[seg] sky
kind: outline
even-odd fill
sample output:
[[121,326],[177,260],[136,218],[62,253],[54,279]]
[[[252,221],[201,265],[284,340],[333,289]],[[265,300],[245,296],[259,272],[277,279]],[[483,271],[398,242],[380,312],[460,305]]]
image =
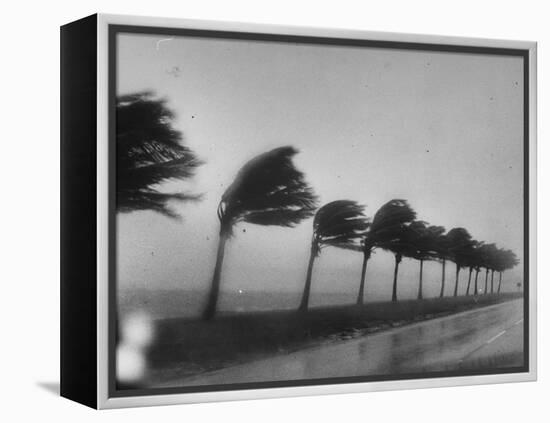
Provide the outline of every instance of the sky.
[[[259,153],[284,145],[293,145],[300,151],[294,161],[320,198],[320,204],[341,199],[354,200],[366,205],[366,214],[371,217],[382,204],[394,198],[406,198],[422,220],[448,228],[465,227],[475,238],[511,249],[523,260],[523,71],[521,57],[320,45],[129,34],[118,34],[118,95],[148,90],[167,100],[176,117],[173,125],[184,134],[185,143],[205,162],[192,180],[167,183],[161,190],[203,193],[201,202],[173,204],[183,218],[177,221],[149,211],[117,215],[118,284],[122,290],[148,289],[208,290],[214,267],[219,225],[215,211],[222,194],[244,163]],[[291,229],[240,224],[227,245],[222,278],[222,293],[243,290],[301,292],[304,286],[312,229],[312,218]],[[346,292],[357,295],[362,257],[358,253],[326,248],[315,262],[312,290],[320,292]],[[368,264],[366,297],[371,300],[390,299],[393,273],[393,255],[378,250]],[[398,294],[402,299],[416,296],[419,263],[405,258],[400,267]],[[424,265],[425,295],[434,297],[439,291],[441,265],[435,262]],[[521,278],[523,262],[503,279],[510,291]],[[453,292],[454,266],[447,266],[447,292]],[[465,290],[468,272],[462,272],[460,290]]]

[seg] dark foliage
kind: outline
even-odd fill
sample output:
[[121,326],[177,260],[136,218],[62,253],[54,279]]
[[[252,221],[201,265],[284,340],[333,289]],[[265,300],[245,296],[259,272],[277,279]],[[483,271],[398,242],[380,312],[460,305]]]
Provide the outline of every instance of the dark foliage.
[[413,242],[413,234],[410,229],[410,224],[416,219],[416,213],[411,207],[406,200],[398,199],[394,199],[383,205],[377,212],[374,217],[364,243],[365,249],[371,249],[375,247],[381,248],[404,255],[413,254],[415,249]]
[[446,251],[451,260],[455,262],[460,267],[464,267],[468,265],[468,261],[473,253],[476,243],[466,229],[460,227],[458,228],[454,228],[449,231],[446,236]]
[[510,269],[516,266],[519,262],[514,252],[510,250],[498,249],[495,244],[483,244],[478,250],[478,255],[477,260],[480,267],[482,267],[499,272],[502,272]]
[[174,114],[167,108],[165,100],[154,98],[151,92],[143,92],[118,97],[116,107],[116,157],[117,187],[117,211],[128,212],[140,210],[152,210],[170,217],[178,217],[177,213],[168,205],[172,201],[197,200],[199,196],[181,192],[167,193],[158,190],[159,185],[170,180],[186,179],[194,175],[196,168],[202,164],[193,151],[182,144],[183,138],[181,132],[173,128]]
[[479,267],[480,261],[479,249],[484,243],[479,241],[472,239],[469,247],[465,248],[461,253],[461,264],[465,267],[470,267],[474,268]]
[[326,246],[330,246],[349,249],[358,249],[362,238],[369,225],[368,219],[364,216],[364,206],[360,205],[354,201],[346,200],[337,200],[329,203],[320,208],[316,213],[313,224],[313,237],[312,241],[316,255],[318,255],[321,249]]
[[416,212],[412,209],[406,200],[398,199],[394,199],[383,205],[374,216],[372,224],[364,240],[364,251],[366,260],[373,248],[381,248],[391,251],[395,256],[395,262],[392,295],[392,301],[397,301],[397,288],[398,268],[403,256],[414,256],[417,252],[413,241],[414,237],[410,227],[411,223],[416,219]]
[[304,219],[312,216],[317,205],[317,198],[312,189],[305,180],[304,174],[295,167],[291,159],[298,152],[294,147],[285,146],[264,153],[252,159],[241,168],[234,181],[228,188],[223,195],[218,208],[218,214],[221,224],[221,231],[231,236],[233,226],[239,222],[246,222],[254,224],[293,227]]
[[364,233],[368,226],[368,221],[364,214],[364,206],[360,205],[353,201],[347,200],[338,200],[325,205],[318,210],[315,216],[313,224],[313,233],[311,245],[311,250],[305,284],[299,308],[300,311],[306,311],[308,307],[312,281],[312,271],[315,258],[320,254],[322,248],[329,246],[348,249],[355,249],[360,248],[360,244]]
[[519,260],[516,255],[512,250],[504,250],[500,249],[498,253],[495,263],[496,265],[495,270],[501,272],[511,269],[519,264]]
[[496,258],[498,253],[498,249],[495,244],[484,244],[480,246],[477,250],[478,258],[477,257],[479,267],[483,267],[487,269],[492,269],[496,262]]
[[438,243],[441,237],[445,232],[445,227],[429,225],[423,221],[414,221],[408,226],[406,236],[412,247],[408,252],[408,257],[418,260],[434,260],[438,258]]

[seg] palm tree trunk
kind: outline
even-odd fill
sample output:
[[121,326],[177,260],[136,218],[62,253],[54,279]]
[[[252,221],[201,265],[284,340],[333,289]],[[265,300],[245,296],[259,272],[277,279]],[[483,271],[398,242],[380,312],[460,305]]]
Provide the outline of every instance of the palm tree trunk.
[[460,267],[458,263],[456,265],[456,275],[454,292],[453,296],[456,297],[458,293],[458,289],[459,277]]
[[299,307],[299,311],[307,311],[308,307],[311,288],[312,273],[314,261],[316,256],[316,251],[313,244],[312,245],[310,254],[310,258],[308,266],[306,280],[304,289],[301,301]]
[[474,290],[474,295],[478,295],[478,281],[479,269],[476,269],[475,281]]
[[418,295],[417,299],[419,300],[423,299],[422,289],[423,277],[423,260],[420,260],[420,265],[419,282]]
[[224,256],[225,245],[227,241],[228,237],[225,232],[220,231],[220,234],[218,248],[216,262],[212,282],[208,300],[207,305],[203,313],[203,320],[209,320],[213,318],[215,314],[219,295],[221,278],[221,273]]
[[364,256],[363,260],[361,276],[360,287],[358,295],[356,304],[359,305],[363,305],[364,299],[364,292],[366,275],[367,265],[370,255],[368,252],[364,252]]
[[491,271],[491,291],[490,291],[492,295],[494,292],[494,272],[495,272],[493,268]]
[[487,267],[486,269],[485,286],[484,292],[485,296],[488,292],[488,271],[489,271]]
[[397,282],[398,270],[399,264],[402,258],[401,254],[395,254],[395,260],[394,277],[393,281],[392,298],[392,302],[396,302],[397,300]]
[[442,297],[444,296],[445,284],[445,275],[446,261],[447,260],[443,259],[442,264],[442,280],[441,284],[440,297]]
[[499,272],[499,282],[498,289],[497,293],[500,293],[501,289],[502,277],[502,272]]
[[468,287],[466,289],[466,295],[470,295],[470,285],[472,282],[472,273],[474,270],[474,268],[472,267],[470,267],[470,273],[468,275]]

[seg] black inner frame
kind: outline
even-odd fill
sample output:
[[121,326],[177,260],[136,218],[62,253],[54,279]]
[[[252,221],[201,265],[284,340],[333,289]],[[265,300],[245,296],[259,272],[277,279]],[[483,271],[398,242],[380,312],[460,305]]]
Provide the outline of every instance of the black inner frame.
[[[109,132],[108,147],[109,151],[108,200],[108,254],[109,258],[108,285],[108,397],[119,397],[225,391],[236,390],[337,384],[436,378],[517,373],[529,373],[529,257],[529,88],[529,49],[519,49],[423,43],[290,35],[161,27],[118,25],[109,24],[108,29],[108,118]],[[373,48],[479,54],[486,55],[516,56],[523,58],[523,117],[524,121],[523,144],[524,185],[523,189],[524,207],[524,256],[523,260],[524,272],[524,346],[524,366],[487,370],[450,371],[430,372],[393,375],[343,377],[312,379],[305,379],[297,381],[274,381],[181,387],[134,389],[117,389],[115,377],[116,373],[117,287],[116,274],[116,129],[117,57],[117,33],[162,35],[259,41],[282,42],[292,44],[315,44],[339,46],[353,46]]]

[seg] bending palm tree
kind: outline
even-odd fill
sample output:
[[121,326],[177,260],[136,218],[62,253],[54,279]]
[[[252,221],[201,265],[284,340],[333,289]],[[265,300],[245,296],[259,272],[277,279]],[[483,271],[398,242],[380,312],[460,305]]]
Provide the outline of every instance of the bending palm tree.
[[471,284],[471,280],[472,276],[473,268],[472,266],[469,266],[469,271],[468,282],[466,291],[465,295],[468,296],[469,296],[469,293]]
[[446,262],[450,255],[449,248],[449,241],[446,234],[441,234],[436,243],[436,247],[439,259],[441,260],[442,266],[441,286],[440,293],[440,299],[444,296],[445,287],[446,271]]
[[476,272],[475,277],[474,291],[474,295],[477,296],[479,292],[478,291],[478,276],[481,269],[479,266],[476,266],[475,269]]
[[419,282],[417,298],[419,300],[423,299],[423,265],[425,260],[433,260],[437,258],[437,242],[439,238],[446,230],[440,226],[427,226],[427,222],[417,221],[411,223],[409,228],[413,236],[412,242],[416,248],[416,252],[412,256],[412,258],[419,260],[420,264],[419,278]]
[[498,256],[500,251],[496,246],[495,244],[489,244],[490,248],[488,252],[488,259],[487,264],[491,273],[490,293],[493,294],[494,292],[494,275],[495,269],[498,265]]
[[299,308],[300,311],[305,311],[308,307],[311,288],[312,272],[315,258],[319,256],[322,248],[329,246],[355,250],[359,248],[359,243],[363,235],[369,224],[367,219],[364,214],[364,206],[360,205],[353,201],[345,200],[340,200],[326,204],[318,210],[315,216],[313,224],[313,232],[310,256],[304,290]]
[[211,319],[215,314],[220,287],[221,272],[226,242],[232,236],[233,228],[238,222],[246,222],[254,224],[293,227],[304,219],[312,216],[316,207],[317,199],[313,191],[306,182],[303,173],[296,169],[292,161],[293,156],[297,154],[297,150],[290,146],[275,149],[257,156],[245,164],[238,173],[235,180],[228,188],[222,196],[217,212],[220,223],[219,243],[212,284],[206,308],[203,315],[204,319]]
[[448,249],[450,256],[456,265],[456,271],[455,284],[453,296],[456,297],[458,294],[458,286],[460,269],[466,265],[473,246],[474,245],[471,236],[465,228],[453,228],[448,233],[446,237]]
[[509,250],[499,250],[497,262],[497,270],[499,273],[499,282],[498,286],[497,293],[500,293],[501,289],[502,281],[502,275],[504,271],[512,268],[519,264],[519,260],[513,251]]
[[495,244],[484,244],[479,248],[480,260],[480,266],[485,268],[485,279],[484,294],[486,295],[488,292],[488,281],[489,271],[493,264],[495,257],[497,249]]
[[392,242],[398,241],[403,234],[404,227],[415,219],[416,214],[408,204],[406,200],[397,199],[393,199],[383,205],[376,213],[370,226],[364,236],[362,248],[363,256],[363,261],[360,285],[357,301],[357,305],[363,305],[367,263],[371,256],[373,250],[378,247],[388,249]]
[[465,263],[469,268],[469,272],[468,283],[466,292],[466,296],[468,296],[470,292],[471,281],[472,277],[472,273],[476,266],[477,255],[477,249],[480,244],[477,240],[472,240],[470,248],[466,249],[465,259]]
[[476,273],[475,276],[474,295],[479,295],[478,284],[478,277],[484,262],[484,255],[483,250],[484,246],[484,242],[478,242],[476,247],[471,258],[471,263]]
[[412,237],[409,232],[410,232],[410,228],[406,226],[403,229],[402,237],[389,244],[386,248],[394,253],[395,259],[392,293],[392,302],[397,302],[397,284],[399,264],[401,263],[403,257],[415,258],[417,253],[413,243],[408,242]]
[[185,179],[193,176],[196,169],[202,163],[191,149],[181,144],[184,136],[173,127],[174,114],[167,108],[164,100],[155,99],[151,93],[144,92],[118,97],[116,105],[116,171],[117,189],[116,204],[118,212],[128,212],[140,210],[152,210],[170,217],[178,217],[178,213],[168,206],[171,201],[197,200],[198,196],[181,192],[171,193],[162,192],[157,189],[158,185],[170,180]]
[[401,263],[403,256],[413,257],[416,251],[412,241],[414,237],[409,225],[416,219],[416,213],[410,206],[406,200],[392,200],[380,208],[388,221],[396,224],[390,224],[380,231],[378,240],[376,242],[376,246],[390,251],[394,254],[395,258],[392,292],[392,302],[397,302],[397,284],[399,264]]

